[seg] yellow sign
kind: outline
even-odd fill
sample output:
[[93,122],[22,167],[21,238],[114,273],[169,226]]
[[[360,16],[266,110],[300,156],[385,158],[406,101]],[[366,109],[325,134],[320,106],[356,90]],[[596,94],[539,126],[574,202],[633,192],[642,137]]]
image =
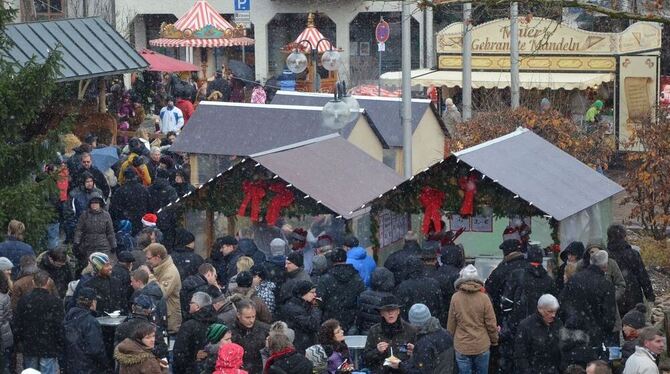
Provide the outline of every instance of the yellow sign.
[[[550,19],[540,18],[534,18],[528,21],[524,18],[519,18],[519,50],[522,55],[550,55],[554,54],[567,55],[610,55],[659,49],[661,45],[661,28],[657,25],[652,23],[640,22],[634,24],[621,33],[601,33],[585,31],[567,26]],[[510,47],[510,20],[505,18],[496,20],[473,27],[472,31],[472,48],[473,54],[494,54],[509,53]],[[437,52],[443,54],[460,54],[462,49],[462,23],[455,23],[448,26],[437,34]]]
[[[597,56],[592,57],[576,56],[525,56],[520,59],[520,70],[523,71],[592,71],[615,72],[617,66],[615,57]],[[472,68],[475,70],[495,70],[493,71],[508,70],[510,67],[510,56],[479,55],[472,58]],[[462,57],[459,55],[441,55],[438,59],[438,69],[443,70],[461,70],[462,66]]]

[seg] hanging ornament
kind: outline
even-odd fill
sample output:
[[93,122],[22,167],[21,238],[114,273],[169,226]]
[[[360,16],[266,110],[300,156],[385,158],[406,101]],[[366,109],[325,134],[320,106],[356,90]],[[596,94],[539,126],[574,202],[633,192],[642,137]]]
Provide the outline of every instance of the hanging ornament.
[[464,192],[463,201],[459,213],[462,216],[471,216],[474,211],[474,199],[477,189],[476,182],[479,178],[473,174],[469,176],[465,177],[460,177],[458,181],[459,188]]
[[270,225],[275,225],[280,215],[282,209],[286,208],[292,205],[294,201],[294,196],[290,189],[283,183],[278,182],[271,185],[267,188],[275,194],[268,205],[266,216],[266,222]]
[[252,222],[256,222],[259,220],[260,208],[262,200],[266,193],[265,190],[265,183],[262,181],[244,181],[242,186],[244,197],[238,211],[238,215],[245,216],[248,204],[251,203],[250,217]]
[[424,208],[424,215],[422,227],[422,232],[425,234],[429,234],[431,222],[436,233],[442,230],[441,213],[440,209],[445,198],[445,193],[429,186],[425,186],[421,191],[419,198],[420,203]]

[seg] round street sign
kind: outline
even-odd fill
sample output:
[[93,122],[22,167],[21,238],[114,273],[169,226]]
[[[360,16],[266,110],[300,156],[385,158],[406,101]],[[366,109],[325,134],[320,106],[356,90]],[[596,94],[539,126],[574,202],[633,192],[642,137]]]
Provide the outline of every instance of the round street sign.
[[390,28],[389,24],[385,21],[384,22],[383,17],[378,24],[377,24],[375,32],[376,40],[378,43],[384,43],[389,39],[390,35]]

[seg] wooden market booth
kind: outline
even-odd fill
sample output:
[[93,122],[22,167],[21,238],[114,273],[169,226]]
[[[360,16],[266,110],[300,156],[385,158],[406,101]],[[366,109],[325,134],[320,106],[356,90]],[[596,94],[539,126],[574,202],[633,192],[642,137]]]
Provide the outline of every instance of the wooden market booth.
[[371,200],[404,180],[392,170],[337,134],[328,135],[243,157],[236,158],[232,164],[198,187],[196,191],[181,197],[162,209],[176,209],[185,208],[204,213],[204,218],[187,220],[186,225],[197,236],[196,248],[203,253],[205,248],[211,248],[214,238],[227,234],[234,235],[239,227],[250,226],[262,233],[272,233],[268,236],[257,234],[255,241],[260,250],[269,253],[270,240],[281,235],[279,228],[283,222],[291,222],[302,227],[309,226],[315,221],[347,221],[347,228],[357,233],[358,219],[366,215],[365,202]]
[[[551,93],[553,106],[578,122],[582,121],[585,111],[597,99],[603,100],[608,110],[605,121],[612,124],[611,132],[619,144],[627,140],[630,133],[630,126],[649,117],[657,104],[659,88],[659,71],[662,27],[656,23],[636,22],[620,33],[591,32],[570,27],[550,19],[536,18],[519,18],[519,33],[521,101],[532,109],[539,108],[540,99]],[[474,110],[486,110],[487,104],[495,98],[494,93],[499,92],[503,102],[508,103],[510,80],[510,21],[506,17],[472,27],[472,81]],[[445,97],[453,97],[459,103],[462,84],[462,23],[458,22],[448,26],[436,34],[437,68],[412,71],[412,85],[424,87],[441,86]],[[383,84],[399,86],[401,77],[400,71],[382,74]]]

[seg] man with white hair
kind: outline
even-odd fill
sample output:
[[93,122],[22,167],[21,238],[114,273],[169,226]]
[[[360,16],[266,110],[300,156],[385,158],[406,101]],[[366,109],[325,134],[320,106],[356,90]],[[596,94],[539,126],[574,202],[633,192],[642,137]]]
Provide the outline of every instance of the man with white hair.
[[556,317],[559,307],[559,303],[555,296],[548,294],[544,294],[537,301],[537,312],[521,321],[517,328],[517,333],[514,344],[514,372],[521,374],[531,373],[540,374],[558,374],[561,361],[561,353],[559,347],[559,334],[562,324]]
[[615,290],[614,285],[604,276],[608,266],[608,252],[599,250],[591,254],[589,266],[573,275],[566,284],[560,295],[561,307],[561,320],[573,330],[581,330],[588,335],[591,357],[583,357],[580,359],[589,362],[596,359],[608,359],[606,352],[602,347],[605,338],[613,329],[616,319],[616,309]]
[[189,311],[191,318],[182,324],[176,338],[173,351],[174,357],[174,373],[197,373],[197,354],[199,350],[202,350],[207,343],[207,330],[210,324],[217,322],[212,307],[212,300],[211,296],[204,292],[195,292],[191,298],[189,305]]

